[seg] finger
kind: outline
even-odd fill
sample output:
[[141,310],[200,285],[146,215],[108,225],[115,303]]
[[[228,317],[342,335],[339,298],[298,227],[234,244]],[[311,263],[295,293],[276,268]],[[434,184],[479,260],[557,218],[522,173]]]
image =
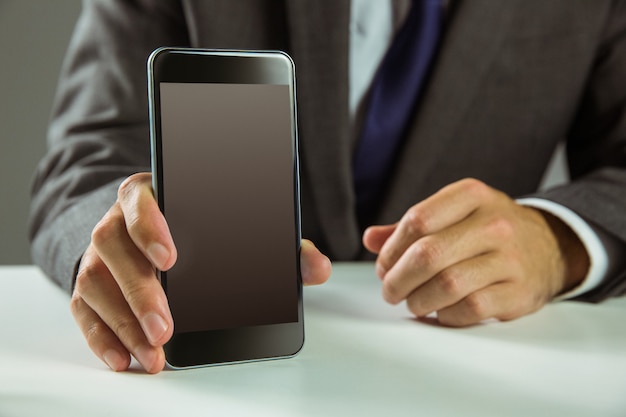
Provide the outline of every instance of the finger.
[[542,303],[538,303],[529,296],[521,296],[519,287],[509,282],[501,282],[484,288],[470,294],[460,301],[447,308],[438,311],[438,321],[443,324],[449,326],[458,327],[472,325],[491,318],[495,318],[501,320],[511,320],[535,311],[541,307]]
[[128,351],[113,332],[87,304],[80,296],[74,296],[70,304],[73,315],[91,350],[111,369],[115,371],[122,371],[127,369],[130,364],[130,356]]
[[479,207],[491,191],[489,187],[479,181],[471,179],[466,179],[454,183],[445,187],[430,197],[410,208],[400,221],[397,227],[381,248],[377,261],[377,271],[380,277],[384,277],[387,271],[399,260],[402,255],[414,242],[422,237],[433,234],[463,220]]
[[382,247],[387,240],[395,230],[397,226],[397,223],[392,225],[372,226],[367,228],[364,233],[362,238],[364,246],[371,252],[377,254],[379,253]]
[[407,298],[407,308],[417,317],[423,317],[433,312],[447,308],[457,303],[470,294],[502,280],[506,273],[506,263],[493,252],[491,252],[455,264],[445,269],[411,293]]
[[330,260],[318,250],[310,240],[303,239],[301,243],[300,262],[302,280],[304,285],[317,285],[326,282],[330,276],[332,268]]
[[157,269],[166,270],[172,267],[176,260],[177,255],[174,243],[166,221],[158,206],[153,194],[151,184],[151,173],[139,173],[130,177],[121,184],[118,191],[118,201],[123,212],[126,226],[129,235],[135,244]]
[[128,351],[132,354],[148,372],[155,373],[162,369],[164,364],[164,356],[161,348],[156,348],[150,345],[131,310],[125,301],[114,279],[104,264],[89,249],[81,264],[81,269],[78,274],[71,305],[73,314],[91,349],[114,370],[122,370],[127,368],[129,364]]
[[506,234],[493,227],[481,214],[475,214],[456,224],[435,234],[420,238],[409,247],[402,256],[385,275],[383,281],[383,298],[393,304],[399,303],[421,286],[449,267],[458,263],[492,251],[496,250],[505,237],[498,236]]
[[92,232],[92,241],[99,257],[103,260],[121,291],[124,301],[129,307],[139,322],[150,343],[154,346],[162,346],[171,336],[173,332],[173,321],[164,291],[156,277],[152,264],[141,253],[127,234],[121,210],[116,203]]

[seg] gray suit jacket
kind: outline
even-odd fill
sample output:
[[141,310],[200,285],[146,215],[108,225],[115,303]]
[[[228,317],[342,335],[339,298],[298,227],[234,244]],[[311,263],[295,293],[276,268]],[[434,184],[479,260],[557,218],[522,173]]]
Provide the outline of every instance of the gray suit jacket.
[[[93,226],[115,200],[117,186],[128,174],[150,170],[145,68],[147,55],[158,46],[286,50],[296,62],[301,148],[303,233],[336,260],[359,259],[365,256],[356,219],[350,166],[353,151],[348,112],[348,44],[349,0],[284,1],[262,0],[103,1],[87,1],[65,60],[49,135],[50,150],[39,166],[34,186],[32,230],[34,260],[53,278],[69,289],[75,265],[88,243]],[[598,0],[473,0],[462,2],[450,11],[446,32],[429,81],[396,164],[376,221],[382,223],[397,221],[408,208],[445,185],[464,177],[475,177],[515,197],[534,194],[557,143],[566,140],[572,183],[538,195],[566,205],[622,242],[626,242],[626,4],[622,1]],[[625,291],[626,279],[618,274],[588,298],[598,299]]]

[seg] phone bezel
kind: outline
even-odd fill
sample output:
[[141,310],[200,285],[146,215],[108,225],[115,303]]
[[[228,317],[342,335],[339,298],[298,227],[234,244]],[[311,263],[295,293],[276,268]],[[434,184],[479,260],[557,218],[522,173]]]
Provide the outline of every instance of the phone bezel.
[[[280,84],[290,86],[294,190],[294,207],[295,213],[294,242],[298,256],[296,264],[298,322],[205,331],[177,334],[175,328],[173,337],[164,347],[167,365],[171,368],[178,369],[293,357],[301,350],[304,343],[304,328],[299,254],[301,240],[299,186],[299,167],[294,64],[290,56],[281,51],[246,51],[164,47],[153,51],[148,60],[148,83],[152,179],[153,190],[160,209],[164,213],[164,195],[161,185],[163,181],[159,84],[163,82],[194,83]],[[167,294],[167,272],[157,271],[162,285]]]

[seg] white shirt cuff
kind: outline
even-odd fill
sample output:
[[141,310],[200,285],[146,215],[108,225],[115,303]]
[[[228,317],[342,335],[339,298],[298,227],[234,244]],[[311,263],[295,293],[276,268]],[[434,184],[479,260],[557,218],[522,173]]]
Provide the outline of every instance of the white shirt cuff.
[[554,301],[573,298],[591,290],[598,286],[604,279],[607,274],[609,267],[609,261],[606,248],[596,232],[588,223],[572,210],[562,205],[549,200],[538,198],[523,198],[515,200],[518,204],[543,210],[557,217],[572,229],[581,241],[589,256],[590,264],[589,270],[586,276],[580,284],[574,288],[556,297]]

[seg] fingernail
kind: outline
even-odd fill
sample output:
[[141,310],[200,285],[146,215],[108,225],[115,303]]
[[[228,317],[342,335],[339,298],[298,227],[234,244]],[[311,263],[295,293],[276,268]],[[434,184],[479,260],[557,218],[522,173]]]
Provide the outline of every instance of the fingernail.
[[168,329],[167,322],[159,315],[155,313],[150,313],[143,317],[141,323],[144,331],[148,339],[151,344],[156,345],[158,340],[160,340]]
[[152,349],[146,346],[138,348],[134,354],[135,357],[145,370],[149,372],[151,371],[156,359],[156,352]]
[[112,349],[108,349],[103,355],[103,359],[107,366],[114,371],[120,371],[124,364],[124,358],[116,351]]
[[154,242],[150,244],[147,249],[148,255],[157,268],[161,269],[166,263],[169,259],[170,253],[165,247],[159,243]]

